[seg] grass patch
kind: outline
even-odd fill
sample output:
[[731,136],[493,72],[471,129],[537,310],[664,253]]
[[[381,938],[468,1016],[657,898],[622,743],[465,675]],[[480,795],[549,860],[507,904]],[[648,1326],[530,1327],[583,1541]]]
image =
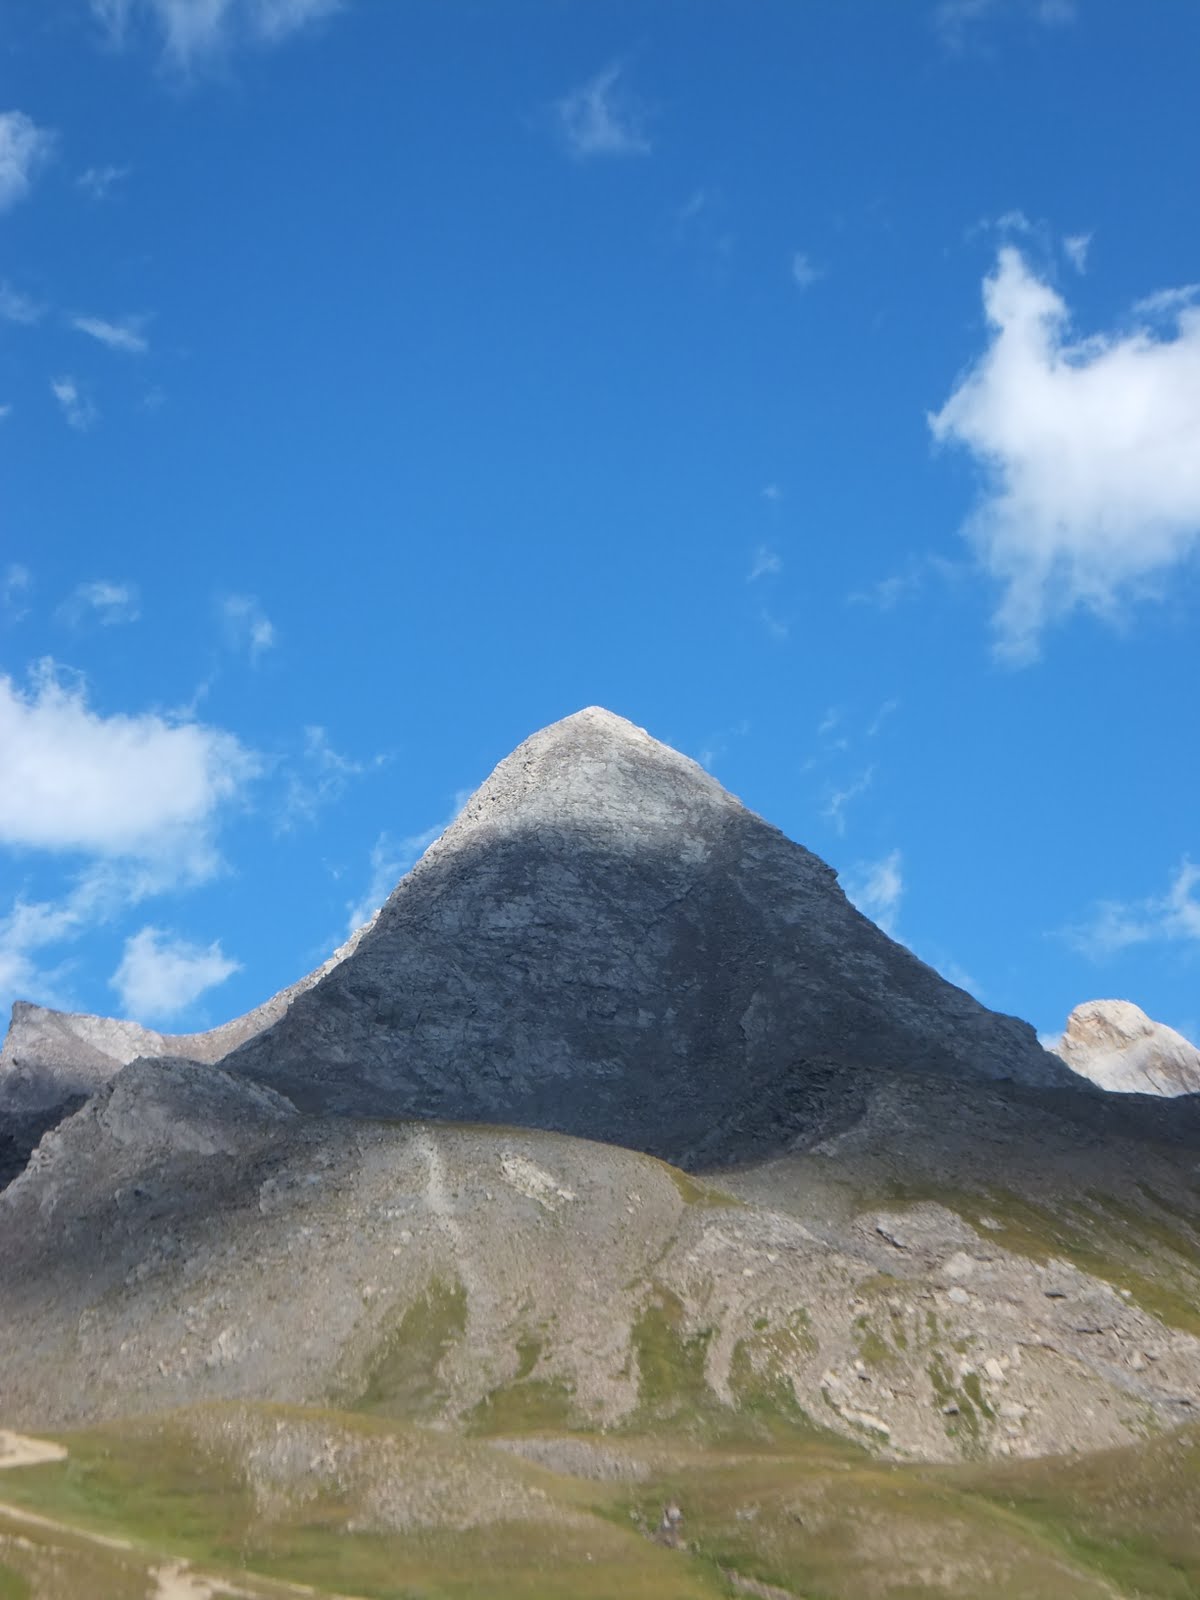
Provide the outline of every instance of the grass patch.
[[700,1181],[678,1168],[666,1163],[660,1163],[674,1184],[685,1205],[704,1208],[734,1208],[744,1206],[744,1201],[706,1182]]
[[33,1594],[28,1581],[23,1575],[4,1564],[0,1564],[0,1600],[27,1600]]
[[397,1326],[387,1334],[366,1362],[359,1390],[340,1397],[349,1408],[387,1417],[419,1417],[437,1410],[447,1397],[438,1373],[444,1354],[466,1333],[467,1295],[461,1283],[433,1280],[421,1297],[410,1304]]
[[474,1435],[516,1435],[570,1430],[575,1422],[572,1388],[561,1378],[536,1379],[531,1376],[541,1358],[542,1342],[531,1334],[525,1334],[517,1342],[518,1366],[513,1380],[492,1390],[474,1407],[465,1420],[468,1433]]

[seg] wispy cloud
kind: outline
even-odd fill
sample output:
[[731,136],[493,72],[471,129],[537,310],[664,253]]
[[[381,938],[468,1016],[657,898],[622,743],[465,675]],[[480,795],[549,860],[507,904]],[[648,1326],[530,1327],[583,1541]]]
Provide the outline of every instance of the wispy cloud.
[[767,634],[777,642],[783,642],[790,636],[790,622],[777,616],[767,608],[763,607],[760,613],[760,621]]
[[888,698],[883,702],[867,727],[865,731],[867,737],[872,738],[876,737],[890,717],[894,715],[900,706],[900,701],[895,698]]
[[0,582],[0,615],[6,623],[18,623],[28,614],[30,607],[29,601],[33,586],[32,574],[23,563],[10,563],[5,570],[3,578]]
[[121,962],[109,983],[118,994],[124,1014],[143,1022],[169,1022],[187,1011],[200,996],[241,970],[239,962],[226,957],[218,940],[202,947],[148,925],[126,940]]
[[832,789],[822,813],[832,824],[839,836],[844,836],[846,829],[846,812],[849,805],[869,789],[874,779],[874,766],[865,769],[855,778],[843,787]]
[[800,290],[807,290],[824,276],[824,270],[815,265],[808,253],[797,251],[792,254],[790,270],[793,281]]
[[945,46],[956,53],[977,40],[983,25],[1001,20],[1006,16],[1021,17],[1039,26],[1051,28],[1065,26],[1075,21],[1077,14],[1076,0],[939,0],[933,11],[934,26]]
[[55,136],[50,130],[38,127],[26,113],[14,110],[0,113],[0,212],[8,209],[27,196],[35,179],[49,161],[54,150]]
[[874,862],[862,863],[852,872],[845,885],[846,895],[860,911],[890,935],[894,935],[904,888],[902,854],[895,848],[888,855]]
[[91,0],[91,8],[113,44],[120,47],[144,28],[160,39],[166,58],[175,66],[185,70],[240,43],[273,44],[339,10],[343,0]]
[[1086,272],[1088,253],[1092,238],[1090,233],[1074,235],[1068,235],[1063,240],[1063,250],[1071,264],[1078,273],[1082,274]]
[[1154,319],[1171,319],[1194,304],[1200,296],[1200,284],[1194,283],[1160,290],[1138,300],[1133,307],[1135,313]]
[[1004,586],[994,620],[998,654],[1016,664],[1036,658],[1045,627],[1078,609],[1113,620],[1150,592],[1152,581],[1190,556],[1200,540],[1200,308],[1176,301],[1172,328],[1165,332],[1146,321],[1129,331],[1071,340],[1066,304],[1054,289],[1034,275],[1017,249],[1005,246],[982,288],[991,341],[941,410],[927,419],[936,441],[964,446],[984,469],[985,496],[963,530],[986,571]]
[[133,354],[142,354],[148,350],[148,342],[142,330],[146,321],[146,317],[127,317],[118,322],[91,316],[77,315],[70,318],[70,326],[77,331],[85,334],[113,350]]
[[963,577],[967,563],[950,561],[944,557],[930,553],[922,556],[910,556],[902,571],[886,576],[865,588],[851,592],[847,597],[847,603],[872,607],[882,612],[894,610],[903,602],[916,596],[925,588],[930,579],[939,579],[947,582]]
[[1065,937],[1072,946],[1090,958],[1100,960],[1135,945],[1158,942],[1200,941],[1200,866],[1185,858],[1176,870],[1164,894],[1130,902],[1108,900],[1099,902],[1086,920],[1065,930]]
[[299,769],[290,772],[279,826],[285,831],[312,822],[324,808],[340,799],[352,781],[383,765],[385,757],[378,755],[368,760],[356,760],[337,751],[331,744],[326,730],[317,724],[304,729],[304,751]]
[[570,153],[578,158],[647,155],[652,147],[645,125],[645,111],[624,88],[622,66],[612,63],[594,77],[562,97],[555,106],[560,133]]
[[754,582],[762,577],[777,575],[783,570],[783,561],[777,552],[764,545],[760,545],[755,552],[746,582]]
[[31,325],[37,322],[43,314],[43,307],[26,295],[16,290],[6,282],[0,280],[0,319],[20,325]]
[[104,200],[116,184],[124,180],[132,170],[127,166],[104,165],[90,167],[78,175],[75,181],[77,186],[81,189],[94,201]]
[[137,586],[128,582],[117,582],[106,578],[79,584],[59,609],[59,615],[72,626],[91,621],[103,626],[112,626],[136,622],[140,616],[140,599]]
[[411,869],[429,847],[440,837],[459,815],[471,794],[472,790],[461,790],[456,793],[450,813],[440,822],[418,833],[397,840],[385,831],[379,835],[370,853],[370,876],[364,892],[357,900],[347,903],[347,935],[352,934],[365,924],[385,902],[401,877]]
[[231,649],[246,653],[252,663],[257,663],[261,656],[277,644],[277,635],[274,626],[264,613],[258,601],[253,595],[233,594],[224,597],[220,602],[220,611],[228,644]]
[[97,419],[98,413],[91,399],[83,393],[77,381],[68,374],[51,380],[50,389],[68,425],[78,431],[87,431]]

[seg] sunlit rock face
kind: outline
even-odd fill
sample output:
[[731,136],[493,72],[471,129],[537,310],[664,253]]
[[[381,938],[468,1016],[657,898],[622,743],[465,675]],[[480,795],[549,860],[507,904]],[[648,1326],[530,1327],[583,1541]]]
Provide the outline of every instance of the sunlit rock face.
[[1110,1091],[1171,1096],[1200,1092],[1200,1051],[1176,1031],[1149,1018],[1135,1003],[1119,1000],[1096,1000],[1079,1005],[1071,1014],[1064,1035],[1054,1049],[1075,1072]]
[[291,1004],[284,1016],[225,1059],[227,1067],[275,1087],[302,1108],[343,1113],[516,1123],[604,1139],[692,1165],[713,1164],[787,1146],[855,1065],[1047,1084],[1079,1084],[1024,1023],[990,1012],[897,945],[850,905],[829,866],[752,813],[696,764],[609,712],[592,707],[539,732],[507,757],[395,891],[355,951]]

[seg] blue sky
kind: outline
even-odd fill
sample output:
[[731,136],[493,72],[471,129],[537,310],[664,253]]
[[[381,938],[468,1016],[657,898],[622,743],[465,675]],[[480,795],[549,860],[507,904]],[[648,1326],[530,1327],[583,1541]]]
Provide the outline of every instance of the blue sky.
[[1200,1038],[1200,867],[1196,695],[1200,669],[1200,238],[1196,91],[1200,8],[1158,0],[1133,12],[1119,0],[835,0],[634,4],[616,0],[5,0],[0,43],[0,993],[182,1029],[224,1021],[315,965],[375,903],[495,762],[533,730],[588,703],[605,704],[699,759],[747,803],[831,862],[862,907],[979,998],[1053,1032],[1080,1000],[1115,995]]

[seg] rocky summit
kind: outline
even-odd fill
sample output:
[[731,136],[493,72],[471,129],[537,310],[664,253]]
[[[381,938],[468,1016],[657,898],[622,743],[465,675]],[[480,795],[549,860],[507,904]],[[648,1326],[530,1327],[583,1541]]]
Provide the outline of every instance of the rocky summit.
[[612,713],[592,707],[537,733],[504,760],[395,891],[355,950],[292,1002],[284,1015],[225,1058],[227,1067],[283,1092],[300,1108],[348,1114],[517,1123],[618,1143],[694,1167],[740,1159],[786,1145],[809,1121],[826,1073],[859,1065],[1048,1085],[1080,1081],[1042,1048],[1028,1024],[989,1011],[885,935],[850,904],[828,865],[744,807],[699,766]]

